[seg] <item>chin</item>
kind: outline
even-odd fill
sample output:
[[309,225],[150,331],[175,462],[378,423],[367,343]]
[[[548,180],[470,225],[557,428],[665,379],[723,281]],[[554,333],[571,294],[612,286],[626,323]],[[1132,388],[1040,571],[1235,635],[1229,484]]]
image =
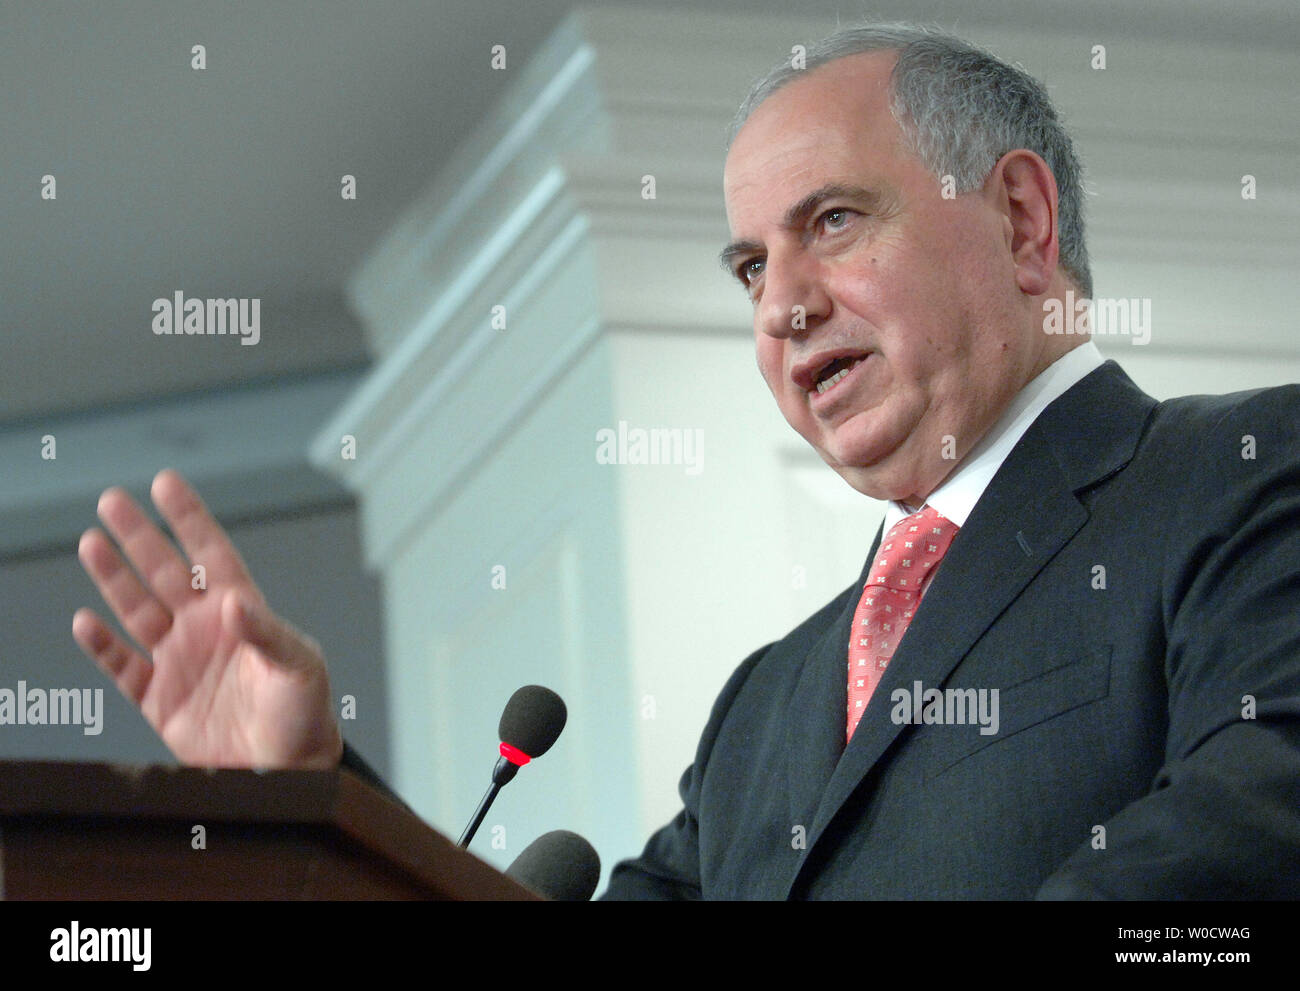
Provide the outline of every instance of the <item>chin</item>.
[[818,448],[818,452],[826,463],[838,474],[855,489],[862,491],[865,484],[870,484],[874,488],[879,487],[882,479],[882,471],[878,465],[863,458],[854,457],[851,452],[840,452],[834,453],[828,449]]
[[836,467],[837,474],[855,491],[869,498],[884,501],[901,498],[888,483],[887,479],[882,479],[879,474],[868,468],[850,467]]

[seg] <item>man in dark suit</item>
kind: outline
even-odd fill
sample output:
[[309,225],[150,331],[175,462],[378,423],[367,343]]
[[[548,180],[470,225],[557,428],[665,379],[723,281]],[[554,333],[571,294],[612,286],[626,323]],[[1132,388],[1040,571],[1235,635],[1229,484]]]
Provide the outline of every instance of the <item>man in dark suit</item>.
[[[615,867],[608,897],[807,898],[1295,898],[1300,891],[1300,622],[1296,612],[1300,527],[1300,388],[1155,403],[1109,361],[1055,401],[1022,438],[959,532],[846,749],[844,742],[844,660],[859,582],[782,640],[748,657],[724,688],[682,784],[683,813],[650,840],[641,858]],[[997,733],[983,734],[978,722],[912,724],[917,685],[1000,692]],[[1254,437],[1255,459],[1242,458],[1242,437]]]
[[[635,859],[615,867],[607,897],[738,898],[1214,898],[1300,896],[1300,387],[1157,403],[1083,338],[1054,334],[1046,317],[1069,290],[1090,296],[1073,154],[1041,88],[1022,74],[952,39],[870,29],[845,32],[812,52],[802,73],[782,68],[750,97],[728,157],[725,188],[734,241],[722,255],[753,299],[759,365],[786,418],[852,486],[891,505],[860,580],[782,640],[751,655],[727,682],[680,787],[685,809]],[[871,626],[894,547],[912,531],[942,533],[952,542],[884,622]],[[961,152],[942,146],[971,129],[997,161],[963,178]]]
[[[1051,307],[1092,291],[1083,239],[1077,162],[1041,86],[960,42],[908,30],[874,29],[843,34],[809,53],[806,68],[769,78],[744,107],[724,177],[733,240],[723,257],[753,299],[758,365],[789,423],[859,492],[889,502],[885,521],[860,580],[785,638],[746,659],[723,690],[681,786],[684,810],[612,876],[608,897],[1247,897],[1300,895],[1300,436],[1300,391],[1293,388],[1157,404],[1097,353],[1087,336],[1049,333]],[[185,563],[121,491],[104,494],[99,514],[146,581],[137,581],[103,533],[82,539],[82,561],[129,633],[153,655],[147,662],[87,609],[73,618],[76,640],[140,707],[180,759],[215,766],[365,766],[339,737],[319,648],[272,614],[218,527],[177,475],[162,473],[152,494],[190,559],[208,562],[209,593],[193,592]]]

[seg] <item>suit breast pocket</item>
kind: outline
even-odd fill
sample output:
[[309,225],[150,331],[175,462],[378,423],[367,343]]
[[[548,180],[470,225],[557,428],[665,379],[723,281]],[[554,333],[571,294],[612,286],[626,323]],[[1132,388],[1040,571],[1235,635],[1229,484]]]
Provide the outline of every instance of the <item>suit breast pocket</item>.
[[944,773],[966,758],[1107,696],[1110,689],[1111,644],[1098,647],[1082,657],[1015,684],[997,689],[996,709],[990,694],[988,711],[997,713],[997,732],[981,734],[981,725],[933,725],[925,728],[930,752],[927,756],[925,778],[926,782]]

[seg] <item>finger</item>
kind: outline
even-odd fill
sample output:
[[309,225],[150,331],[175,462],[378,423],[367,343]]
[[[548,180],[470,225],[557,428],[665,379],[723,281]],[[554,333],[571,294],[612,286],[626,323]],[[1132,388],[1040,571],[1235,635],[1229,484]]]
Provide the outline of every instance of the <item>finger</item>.
[[74,614],[72,628],[74,638],[83,651],[111,678],[125,697],[139,707],[149,686],[154,666],[119,637],[91,609],[81,608]]
[[120,487],[112,487],[102,494],[97,508],[98,514],[148,588],[169,611],[174,612],[194,595],[190,582],[190,570],[171,543],[147,517],[131,497]]
[[232,590],[227,592],[222,604],[222,623],[237,639],[249,642],[281,666],[306,672],[323,668],[323,659],[318,644],[272,612],[262,601],[255,599],[244,590]]
[[254,585],[238,552],[195,491],[177,471],[167,468],[156,476],[151,487],[151,495],[155,504],[168,523],[192,563],[204,565],[210,585],[225,584]]
[[146,649],[152,649],[172,626],[172,615],[126,565],[111,542],[101,531],[92,528],[84,533],[78,545],[78,557],[87,573],[128,634]]

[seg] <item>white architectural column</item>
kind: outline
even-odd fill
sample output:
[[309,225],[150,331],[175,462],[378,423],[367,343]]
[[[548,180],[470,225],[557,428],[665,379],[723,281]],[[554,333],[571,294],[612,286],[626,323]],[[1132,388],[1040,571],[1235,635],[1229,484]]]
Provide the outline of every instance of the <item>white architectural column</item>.
[[[572,828],[594,841],[606,864],[634,852],[678,807],[675,789],[719,687],[747,653],[784,633],[857,576],[882,510],[833,475],[784,423],[754,367],[748,303],[717,269],[715,255],[728,236],[720,188],[724,129],[749,82],[781,53],[822,33],[798,22],[747,20],[740,40],[733,21],[622,9],[576,13],[527,64],[499,108],[357,274],[350,291],[378,360],[368,379],[318,434],[312,457],[359,495],[368,563],[384,576],[395,785],[434,825],[456,836],[489,781],[501,706],[517,686],[539,682],[558,690],[570,706],[569,726],[554,749],[504,790],[475,843],[475,852],[503,866],[546,829]],[[1294,183],[1253,216],[1196,171],[1171,137],[1193,121],[1165,115],[1155,141],[1144,109],[1102,92],[1088,62],[1089,39],[1015,37],[972,33],[1047,78],[1077,132],[1098,198],[1091,216],[1099,291],[1154,296],[1158,322],[1138,365],[1183,368],[1177,383],[1161,382],[1160,394],[1243,388],[1265,366],[1281,381],[1300,377],[1281,281],[1288,261],[1274,255],[1262,269],[1252,237],[1279,238],[1300,212]],[[1194,110],[1219,115],[1262,172],[1289,161],[1289,147],[1262,140],[1224,104]],[[1219,232],[1243,247],[1231,257],[1195,243],[1194,210],[1209,211]],[[1254,337],[1226,361],[1223,334],[1246,306]],[[1214,276],[1238,288],[1192,305],[1188,284]],[[638,464],[638,442],[670,441],[667,464]],[[1136,158],[1165,176],[1152,194],[1128,168]],[[1127,341],[1102,344],[1124,360]],[[1231,173],[1241,160],[1224,154],[1220,164]]]

